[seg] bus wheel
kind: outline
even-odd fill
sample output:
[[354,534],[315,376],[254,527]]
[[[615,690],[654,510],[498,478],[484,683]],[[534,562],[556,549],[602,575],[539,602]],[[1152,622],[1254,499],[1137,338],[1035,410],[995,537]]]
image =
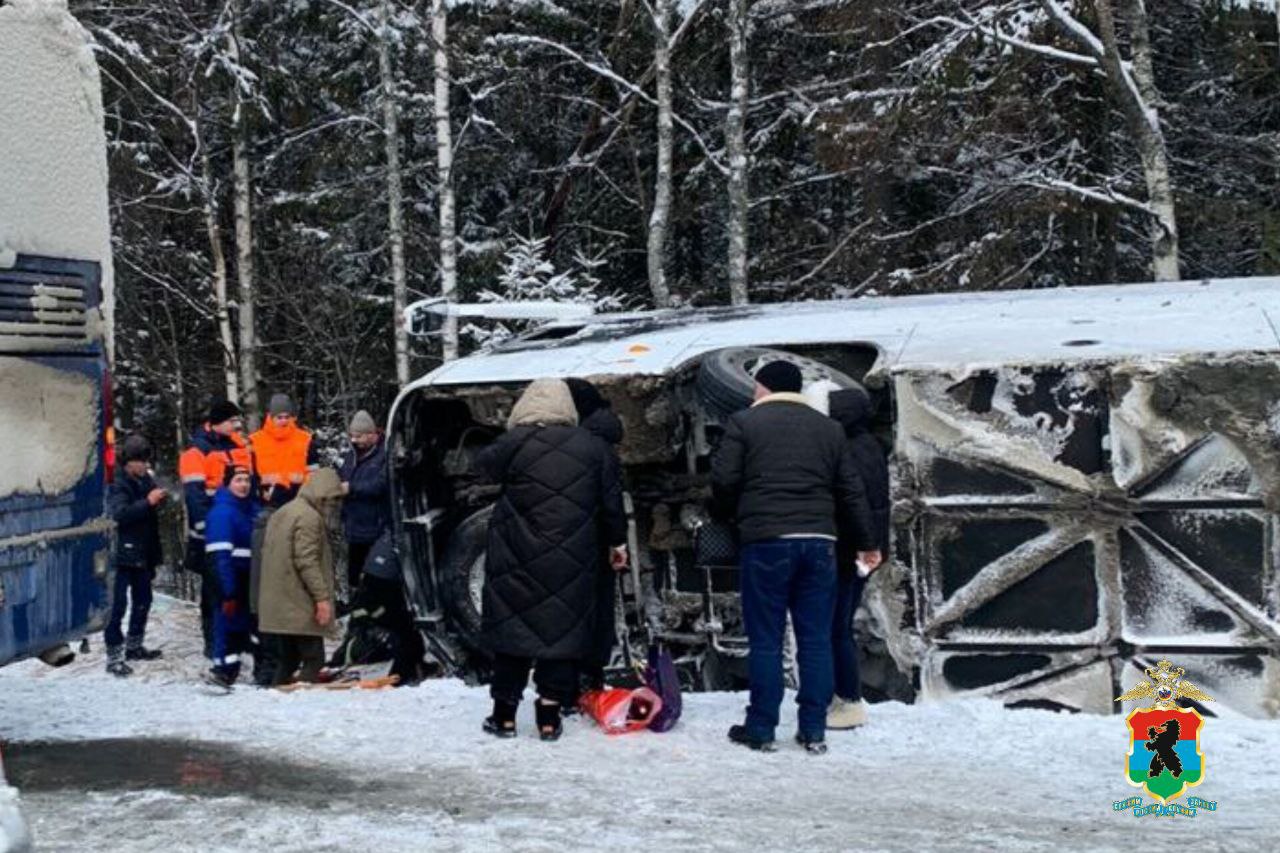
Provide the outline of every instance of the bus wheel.
[[488,507],[467,517],[453,533],[441,563],[440,588],[446,612],[459,635],[458,639],[471,651],[481,651],[481,599],[485,576],[485,563],[488,525],[493,511],[493,507]]
[[840,388],[862,388],[858,382],[844,373],[818,361],[781,350],[750,347],[731,347],[707,353],[700,364],[696,387],[699,397],[710,413],[721,418],[751,406],[755,386],[754,373],[758,368],[771,361],[779,360],[791,362],[800,369],[806,385],[822,380],[830,381]]

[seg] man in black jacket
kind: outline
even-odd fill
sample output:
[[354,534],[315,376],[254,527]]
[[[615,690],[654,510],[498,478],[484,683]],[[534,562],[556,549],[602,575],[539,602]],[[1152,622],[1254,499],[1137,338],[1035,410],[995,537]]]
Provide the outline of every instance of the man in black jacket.
[[[110,487],[108,498],[109,511],[117,525],[114,581],[111,616],[104,632],[107,655],[107,672],[124,678],[133,672],[127,661],[147,661],[161,658],[162,652],[144,647],[145,628],[152,600],[152,585],[156,567],[162,559],[157,510],[168,494],[156,485],[149,471],[151,453],[149,445],[140,435],[133,435],[125,441],[122,448],[123,473]],[[132,603],[127,636],[121,632],[123,620]]]
[[782,649],[788,611],[795,631],[800,680],[797,741],[812,753],[824,752],[826,716],[833,692],[831,629],[836,589],[835,547],[838,530],[850,530],[865,563],[879,564],[867,501],[838,425],[810,407],[800,392],[804,381],[798,367],[786,361],[772,361],[756,371],[756,401],[750,409],[734,414],[728,421],[711,469],[717,509],[736,518],[743,547],[741,555],[742,606],[749,647],[750,702],[744,724],[731,727],[729,739],[754,749],[772,750],[784,691]]

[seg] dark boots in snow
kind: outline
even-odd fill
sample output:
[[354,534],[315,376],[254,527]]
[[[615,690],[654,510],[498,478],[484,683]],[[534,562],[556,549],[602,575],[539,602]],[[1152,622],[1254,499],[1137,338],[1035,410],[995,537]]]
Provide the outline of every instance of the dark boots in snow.
[[776,750],[776,744],[773,739],[763,740],[749,734],[745,725],[732,725],[728,732],[729,739],[735,743],[756,751],[767,752],[772,752]]
[[827,746],[824,739],[813,737],[799,733],[796,733],[796,742],[804,748],[810,755],[822,755],[827,753]]
[[512,738],[516,736],[515,718],[518,706],[510,703],[495,700],[492,715],[483,721],[483,731],[499,738]]
[[535,703],[535,716],[540,738],[544,741],[556,741],[561,737],[563,730],[561,719],[560,705],[556,703],[549,703],[540,698]]
[[107,654],[106,671],[109,673],[118,677],[126,677],[132,674],[133,670],[125,661],[125,648],[122,646],[107,647]]
[[163,656],[163,652],[157,649],[148,649],[143,644],[143,639],[140,637],[130,637],[126,639],[125,659],[128,661],[153,661],[159,659]]

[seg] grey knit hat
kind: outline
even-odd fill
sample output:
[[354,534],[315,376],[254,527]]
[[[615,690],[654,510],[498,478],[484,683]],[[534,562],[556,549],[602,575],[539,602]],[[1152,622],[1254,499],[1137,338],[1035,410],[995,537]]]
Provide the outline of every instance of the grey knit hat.
[[134,461],[151,462],[151,448],[146,439],[141,434],[131,434],[123,443],[121,450],[121,458],[123,463]]
[[376,423],[370,414],[364,410],[360,410],[352,417],[348,431],[352,434],[361,434],[376,433],[378,430]]
[[283,414],[296,415],[296,408],[292,400],[287,394],[281,393],[274,393],[270,399],[267,411],[267,415]]

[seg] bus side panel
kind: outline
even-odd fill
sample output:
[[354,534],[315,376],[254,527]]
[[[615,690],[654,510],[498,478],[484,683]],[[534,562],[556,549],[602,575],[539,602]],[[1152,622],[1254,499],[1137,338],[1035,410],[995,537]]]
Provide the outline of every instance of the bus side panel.
[[103,627],[110,603],[105,582],[110,546],[110,534],[99,531],[57,539],[46,543],[0,549],[0,664],[39,653],[60,643],[73,641]]
[[100,629],[109,606],[107,577],[110,549],[110,523],[106,515],[102,386],[105,373],[104,360],[97,353],[21,357],[0,355],[0,383],[5,386],[6,413],[0,420],[0,443],[15,453],[0,489],[0,664],[32,655]]

